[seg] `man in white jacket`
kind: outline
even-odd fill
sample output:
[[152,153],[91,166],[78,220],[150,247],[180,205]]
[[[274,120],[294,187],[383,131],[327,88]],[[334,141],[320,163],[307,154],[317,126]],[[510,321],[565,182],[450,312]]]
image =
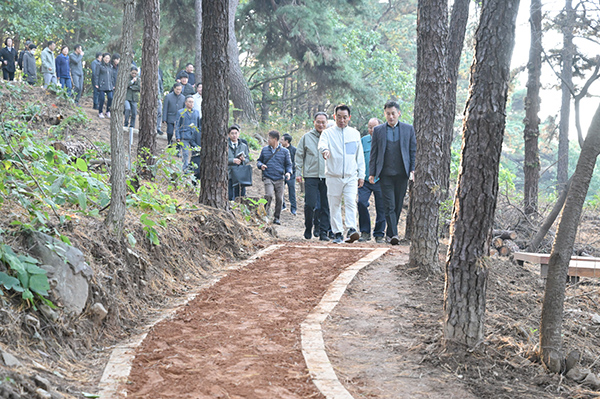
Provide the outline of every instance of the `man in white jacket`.
[[333,242],[342,243],[344,227],[342,219],[342,198],[344,199],[345,209],[345,223],[348,230],[346,242],[351,243],[358,240],[360,236],[357,230],[356,216],[357,208],[356,200],[358,189],[363,185],[365,176],[365,164],[360,133],[355,129],[348,126],[351,116],[350,108],[346,105],[342,104],[335,107],[335,125],[323,131],[319,140],[318,149],[326,161],[325,166],[325,172],[332,230],[335,236]]

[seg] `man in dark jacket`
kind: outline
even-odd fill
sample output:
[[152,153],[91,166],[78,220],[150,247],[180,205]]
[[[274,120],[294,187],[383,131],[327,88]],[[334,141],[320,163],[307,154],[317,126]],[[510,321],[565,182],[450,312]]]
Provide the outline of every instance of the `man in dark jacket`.
[[188,83],[193,86],[195,86],[196,80],[195,82],[194,65],[190,63],[187,63],[185,69],[184,69],[177,73],[176,77],[176,81],[183,83],[181,80],[182,75],[185,73],[188,75]]
[[175,125],[178,119],[178,111],[184,107],[185,98],[182,94],[182,87],[181,83],[175,83],[173,87],[173,91],[166,95],[164,100],[162,122],[167,123],[167,136],[168,144],[172,143],[173,136]]
[[[292,140],[292,135],[285,133],[281,142],[281,144],[290,152],[290,156],[292,164],[292,174],[290,179],[285,181],[285,184],[288,188],[288,193],[290,204],[290,210],[292,215],[296,216],[297,206],[295,188],[295,174],[296,166],[295,162],[296,148],[291,144]],[[285,200],[283,203],[282,209],[285,209]]]
[[7,38],[5,41],[5,47],[0,50],[0,63],[2,66],[3,75],[3,79],[6,80],[13,81],[17,63],[17,51],[13,46],[13,42],[11,38]]
[[196,91],[192,85],[188,83],[188,77],[187,73],[183,72],[180,77],[180,82],[182,86],[182,93],[185,97],[189,96],[193,96],[196,92]]
[[273,197],[275,196],[275,206],[273,223],[279,225],[283,198],[284,179],[289,180],[292,173],[292,165],[289,151],[279,143],[280,135],[278,131],[273,130],[268,133],[268,145],[263,148],[257,162],[257,167],[263,171],[263,175],[262,179],[265,187],[265,197],[267,203],[265,208],[268,214]]
[[30,43],[27,50],[23,55],[22,66],[23,64],[23,74],[27,81],[30,85],[34,85],[37,80],[37,73],[36,62],[34,53],[34,49],[37,47],[32,43]]
[[[97,52],[95,58],[91,63],[92,75],[92,82],[95,82],[97,78],[98,69],[96,68],[100,65],[102,58],[102,54],[101,52]],[[93,84],[92,83],[93,89],[93,109],[98,109],[99,96],[99,92],[95,85]]]
[[84,54],[81,44],[76,44],[74,48],[74,52],[70,54],[69,58],[69,62],[72,80],[72,84],[73,88],[76,93],[75,98],[75,102],[78,106],[83,88],[83,68],[82,61]]
[[19,52],[17,62],[19,69],[23,70],[24,66],[23,65],[23,57],[25,53],[30,51],[29,49],[29,45],[33,42],[29,39],[27,39],[25,43],[24,49]]
[[387,122],[376,126],[373,131],[369,167],[369,182],[375,185],[375,180],[379,177],[386,217],[386,240],[393,245],[399,245],[398,231],[397,226],[409,179],[412,180],[415,163],[416,147],[416,138],[413,126],[408,124],[399,122],[400,108],[396,101],[388,101],[384,106],[385,117]]
[[[200,145],[201,137],[197,137],[196,133],[201,131],[201,124],[200,117],[197,111],[193,109],[194,101],[192,96],[187,96],[185,100],[185,108],[178,110],[178,119],[176,133],[177,142],[181,144],[182,165],[182,169],[184,172],[188,172],[191,148]],[[190,144],[193,140],[195,145]]]
[[118,53],[114,53],[111,58],[113,70],[112,79],[113,92],[116,85],[116,83],[120,61],[120,54]]
[[124,113],[125,117],[124,126],[127,127],[135,127],[135,121],[137,113],[137,104],[139,100],[140,86],[140,82],[138,78],[138,71],[137,67],[133,66],[130,69],[130,79],[128,83],[125,102],[124,107]]

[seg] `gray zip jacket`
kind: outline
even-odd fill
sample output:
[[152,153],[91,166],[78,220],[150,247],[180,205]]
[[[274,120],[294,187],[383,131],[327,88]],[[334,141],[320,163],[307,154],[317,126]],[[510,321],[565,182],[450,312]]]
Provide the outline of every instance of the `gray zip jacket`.
[[47,47],[42,51],[41,55],[42,71],[43,74],[51,74],[55,76],[56,76],[55,61],[54,55],[52,51]]
[[305,178],[325,178],[325,161],[318,150],[318,144],[320,135],[314,128],[302,136],[298,144],[295,157],[296,169],[296,176],[301,176]]

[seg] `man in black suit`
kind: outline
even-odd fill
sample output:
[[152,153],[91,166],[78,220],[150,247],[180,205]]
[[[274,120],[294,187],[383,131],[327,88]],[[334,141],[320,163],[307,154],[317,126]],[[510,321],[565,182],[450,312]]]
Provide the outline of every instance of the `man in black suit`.
[[5,41],[5,47],[0,50],[0,64],[2,65],[3,79],[6,80],[13,81],[16,69],[17,59],[17,51],[13,46],[13,42],[11,38],[7,38]]
[[369,168],[369,183],[374,184],[376,179],[379,178],[384,204],[386,219],[386,241],[396,246],[399,242],[397,226],[407,188],[408,181],[413,179],[416,149],[416,138],[413,126],[408,124],[399,122],[400,113],[399,104],[394,101],[388,101],[384,106],[384,111],[386,122],[375,127],[373,132]]

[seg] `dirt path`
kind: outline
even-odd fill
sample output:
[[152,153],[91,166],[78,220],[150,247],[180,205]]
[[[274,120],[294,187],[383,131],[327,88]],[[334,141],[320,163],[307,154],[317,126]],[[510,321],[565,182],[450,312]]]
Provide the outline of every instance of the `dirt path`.
[[131,385],[128,390],[128,398],[296,398],[322,397],[310,379],[300,348],[300,324],[319,301],[326,289],[343,268],[353,263],[368,252],[359,250],[349,251],[339,247],[323,249],[286,247],[266,256],[243,269],[232,272],[209,290],[200,294],[174,317],[155,326],[137,352],[130,377]]
[[435,398],[446,399],[454,398],[469,399],[475,397],[451,374],[422,363],[426,350],[422,338],[432,333],[441,334],[441,304],[442,292],[437,292],[439,286],[423,291],[423,285],[428,283],[417,274],[407,270],[409,246],[400,246],[391,250],[379,260],[364,268],[348,287],[346,293],[327,321],[323,325],[324,337],[329,357],[340,380],[355,398],[379,398],[383,399],[400,398],[431,399]]

